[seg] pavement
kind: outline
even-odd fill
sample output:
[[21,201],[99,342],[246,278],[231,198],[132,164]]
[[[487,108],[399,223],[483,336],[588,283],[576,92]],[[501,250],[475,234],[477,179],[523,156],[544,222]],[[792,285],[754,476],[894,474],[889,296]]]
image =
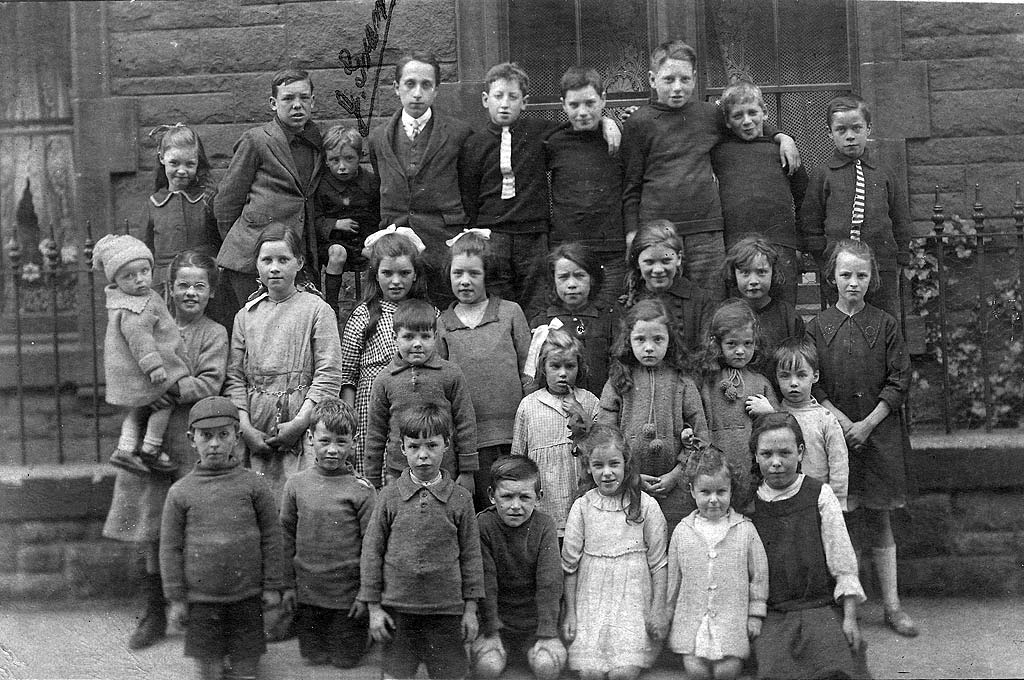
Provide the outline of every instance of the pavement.
[[[193,662],[182,655],[182,635],[173,635],[149,649],[131,653],[125,645],[139,614],[134,603],[94,601],[72,604],[6,602],[0,606],[0,680],[58,678],[173,680],[194,676]],[[903,604],[919,625],[922,634],[916,639],[899,638],[882,625],[881,605],[869,603],[862,608],[862,629],[868,644],[869,668],[877,678],[983,678],[1024,677],[1024,598],[983,599],[961,598],[907,598]],[[271,645],[260,666],[261,680],[376,680],[381,676],[372,651],[358,668],[347,671],[305,665],[299,654],[296,640]],[[657,667],[643,673],[641,680],[674,680],[684,676],[679,668]],[[528,673],[513,671],[502,676],[510,680],[528,680]],[[422,667],[419,677],[426,677]]]

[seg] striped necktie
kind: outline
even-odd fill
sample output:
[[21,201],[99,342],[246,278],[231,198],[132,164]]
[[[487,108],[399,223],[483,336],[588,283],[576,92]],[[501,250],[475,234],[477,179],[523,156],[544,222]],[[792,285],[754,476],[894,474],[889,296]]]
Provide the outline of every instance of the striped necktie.
[[500,140],[499,165],[502,176],[502,181],[501,198],[507,200],[515,197],[516,193],[515,186],[515,179],[512,167],[512,138],[510,128],[503,125]]
[[861,240],[861,231],[864,220],[865,194],[865,180],[861,160],[857,159],[855,163],[856,178],[855,179],[855,192],[853,204],[850,235],[851,240]]

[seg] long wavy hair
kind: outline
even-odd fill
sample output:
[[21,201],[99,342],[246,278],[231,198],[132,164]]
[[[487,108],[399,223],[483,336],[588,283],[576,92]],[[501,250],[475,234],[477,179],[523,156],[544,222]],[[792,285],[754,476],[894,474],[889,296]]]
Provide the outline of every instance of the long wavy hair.
[[681,334],[676,323],[665,307],[663,303],[656,299],[644,299],[639,301],[630,308],[623,319],[611,351],[609,366],[609,380],[619,395],[624,395],[633,389],[632,369],[641,366],[633,352],[630,337],[635,324],[643,321],[660,322],[666,326],[669,339],[667,351],[662,362],[684,374],[689,372],[689,364]]
[[590,471],[590,457],[592,452],[598,448],[607,446],[613,448],[621,453],[624,461],[624,475],[619,490],[622,506],[628,523],[637,524],[644,522],[641,512],[641,485],[638,461],[632,456],[628,445],[619,429],[608,424],[595,424],[590,430],[586,438],[582,458],[582,462],[586,472],[577,494],[578,498],[597,486]]
[[377,330],[382,311],[383,294],[376,278],[381,262],[385,259],[405,256],[409,258],[416,276],[408,297],[412,298],[425,299],[425,282],[423,265],[418,251],[410,240],[398,233],[384,235],[373,244],[368,255],[368,263],[365,273],[364,297],[363,301],[366,305],[369,313],[368,323],[363,333],[362,344],[365,345]]
[[750,484],[750,470],[737,465],[719,448],[711,444],[707,444],[694,448],[690,453],[685,464],[683,477],[688,491],[692,491],[693,484],[700,475],[714,476],[724,469],[729,477],[732,500],[729,507],[742,508],[749,502]]
[[749,235],[734,244],[728,249],[723,267],[722,278],[730,295],[740,295],[736,280],[736,272],[739,268],[752,266],[754,259],[759,255],[763,256],[773,271],[768,294],[774,294],[779,286],[786,283],[786,277],[778,266],[779,254],[773,245],[765,238],[755,235]]
[[560,305],[561,301],[557,293],[554,276],[556,263],[562,259],[566,259],[583,269],[590,277],[590,292],[588,298],[589,303],[598,293],[603,282],[604,273],[601,263],[594,251],[585,245],[578,242],[567,242],[559,245],[552,250],[547,257],[549,280],[551,287],[549,291],[549,304]]
[[743,299],[731,298],[721,303],[713,314],[704,341],[704,345],[699,362],[699,371],[702,378],[706,379],[713,378],[721,369],[726,368],[721,347],[722,340],[730,333],[741,330],[749,326],[752,330],[756,349],[747,367],[753,369],[759,368],[763,359],[763,337],[760,324],[756,315]]
[[540,350],[537,363],[536,381],[541,388],[547,388],[546,371],[546,364],[549,357],[553,352],[563,352],[575,354],[577,362],[577,375],[574,386],[584,382],[588,373],[588,369],[582,345],[578,340],[562,329],[551,329]]

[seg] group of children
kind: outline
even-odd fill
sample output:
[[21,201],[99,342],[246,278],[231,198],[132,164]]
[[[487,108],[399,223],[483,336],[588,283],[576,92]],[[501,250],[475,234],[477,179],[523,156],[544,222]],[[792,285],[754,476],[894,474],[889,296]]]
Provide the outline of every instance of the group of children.
[[[569,68],[561,82],[567,126],[523,117],[530,79],[515,63],[491,68],[481,100],[491,121],[478,132],[432,108],[441,72],[433,55],[413,52],[397,62],[394,88],[403,108],[368,137],[372,172],[360,166],[362,138],[339,126],[322,136],[311,118],[314,96],[308,73],[286,69],[272,78],[273,121],[243,134],[218,192],[206,186],[209,164],[195,131],[181,124],[162,131],[157,186],[143,231],[100,239],[93,259],[108,277],[107,399],[128,409],[112,463],[120,468],[105,534],[143,546],[149,606],[129,646],[146,647],[165,635],[167,616],[187,625],[185,653],[198,659],[202,677],[253,677],[265,647],[263,609],[293,616],[302,655],[312,664],[357,665],[370,638],[383,644],[384,677],[410,677],[423,661],[431,677],[498,676],[510,659],[524,659],[538,678],[557,678],[566,666],[586,678],[634,678],[668,646],[692,677],[736,677],[754,645],[759,677],[866,675],[855,610],[864,597],[844,514],[860,507],[890,626],[905,636],[917,633],[897,597],[895,548],[888,514],[912,492],[905,465],[906,437],[900,410],[909,382],[908,361],[894,316],[894,269],[908,240],[905,198],[891,174],[866,154],[870,109],[856,97],[837,97],[827,111],[837,157],[808,180],[789,137],[765,128],[761,92],[749,82],[730,86],[718,106],[693,100],[696,54],[676,40],[654,50],[649,78],[657,101],[632,113],[622,130],[603,114],[604,84],[593,69]],[[798,249],[821,261],[831,307],[805,326],[794,306]],[[365,268],[365,295],[339,332],[337,301],[344,268]]]

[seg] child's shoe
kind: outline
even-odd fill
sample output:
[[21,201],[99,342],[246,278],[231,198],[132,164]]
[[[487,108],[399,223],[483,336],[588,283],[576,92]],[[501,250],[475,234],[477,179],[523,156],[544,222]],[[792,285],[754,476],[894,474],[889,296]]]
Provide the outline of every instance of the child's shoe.
[[884,616],[885,623],[894,631],[899,635],[912,638],[918,636],[919,631],[910,616],[903,609],[897,609],[893,610],[886,608]]
[[173,461],[164,449],[161,448],[155,451],[140,451],[139,457],[149,471],[166,474],[175,473],[178,469],[179,465]]
[[319,652],[311,653],[303,657],[306,664],[312,666],[321,666],[331,663],[331,658],[327,653]]
[[133,451],[117,448],[109,459],[109,463],[121,469],[138,474],[150,474],[150,470],[140,456]]

